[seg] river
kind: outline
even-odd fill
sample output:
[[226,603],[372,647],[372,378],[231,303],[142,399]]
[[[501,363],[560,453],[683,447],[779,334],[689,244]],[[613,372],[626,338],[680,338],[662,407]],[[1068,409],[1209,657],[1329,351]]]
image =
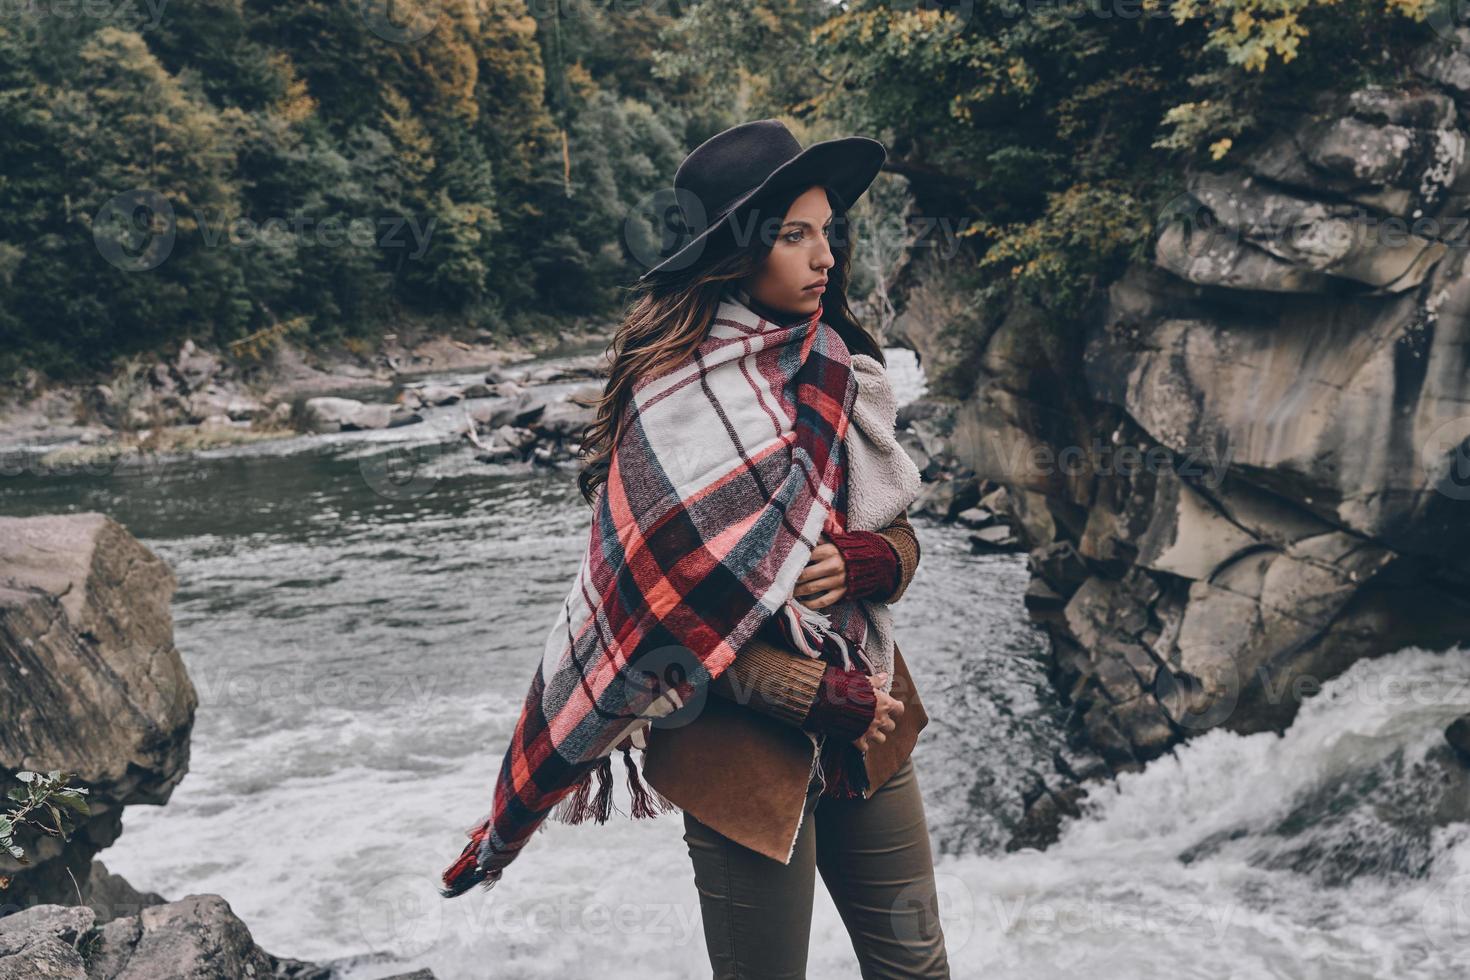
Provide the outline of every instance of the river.
[[[463,408],[430,409],[425,424],[377,432],[303,437],[210,451],[185,459],[104,473],[12,476],[0,484],[0,513],[101,511],[118,519],[176,570],[175,636],[200,696],[189,772],[165,807],[132,807],[105,863],[138,887],[171,897],[221,893],[264,948],[281,955],[337,963],[342,978],[376,978],[422,966],[443,980],[463,978],[687,978],[709,975],[680,817],[570,827],[549,821],[496,887],[446,901],[436,896],[437,874],[462,848],[464,830],[488,809],[492,781],[548,628],[581,556],[588,516],[569,471],[484,465],[454,436]],[[956,978],[1253,978],[1460,977],[1470,956],[1470,847],[1463,824],[1434,827],[1416,766],[1450,718],[1469,709],[1467,657],[1410,650],[1356,667],[1308,705],[1286,737],[1212,732],[1086,800],[1088,810],[1049,851],[1003,852],[1024,772],[1048,769],[1063,714],[1044,677],[1044,639],[1021,608],[1028,575],[1022,555],[972,555],[965,530],[915,517],[924,556],[912,587],[895,607],[896,629],[932,719],[914,752],[937,861],[943,919]],[[822,980],[857,976],[856,963],[830,898],[818,887],[809,975]],[[905,398],[923,391],[911,354],[893,350],[891,372]],[[1391,681],[1407,681],[1418,696],[1385,696]]]

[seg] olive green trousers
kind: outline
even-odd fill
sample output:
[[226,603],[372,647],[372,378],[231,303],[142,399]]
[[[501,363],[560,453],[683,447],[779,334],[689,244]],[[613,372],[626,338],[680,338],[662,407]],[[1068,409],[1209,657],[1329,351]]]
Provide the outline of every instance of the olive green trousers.
[[812,784],[791,860],[785,865],[732,841],[685,812],[685,834],[700,899],[704,933],[715,980],[802,980],[806,975],[815,875],[819,871],[849,934],[864,978],[950,978],[940,921],[928,829],[911,757],[868,799],[818,798],[818,783]]

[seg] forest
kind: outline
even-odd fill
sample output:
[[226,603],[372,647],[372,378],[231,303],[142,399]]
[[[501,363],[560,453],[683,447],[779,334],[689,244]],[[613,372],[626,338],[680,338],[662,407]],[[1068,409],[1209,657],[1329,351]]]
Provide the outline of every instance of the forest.
[[746,3],[589,0],[2,0],[0,33],[0,380],[30,368],[56,378],[106,370],[120,355],[158,350],[186,339],[241,348],[287,335],[305,343],[361,343],[407,322],[500,334],[544,330],[564,317],[616,317],[626,289],[668,237],[667,215],[649,211],[685,153],[711,134],[744,120],[779,115],[804,142],[857,132],[889,147],[887,171],[853,219],[863,252],[850,297],[872,311],[892,308],[924,264],[910,261],[926,248],[961,260],[945,267],[973,292],[972,316],[953,326],[958,347],[1023,295],[1064,335],[1102,285],[1149,242],[1188,168],[1227,162],[1282,113],[1327,88],[1401,77],[1406,49],[1452,27],[1454,14],[1416,0],[755,0]]

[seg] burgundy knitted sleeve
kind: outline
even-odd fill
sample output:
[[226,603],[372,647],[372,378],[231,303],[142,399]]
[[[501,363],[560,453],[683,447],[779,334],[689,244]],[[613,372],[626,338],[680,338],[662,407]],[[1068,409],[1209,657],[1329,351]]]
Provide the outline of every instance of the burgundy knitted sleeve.
[[876,711],[876,696],[868,675],[858,669],[844,670],[829,664],[823,674],[817,695],[801,728],[816,733],[824,733],[850,741],[863,734],[871,723]]
[[885,597],[893,593],[898,586],[900,573],[899,560],[896,550],[883,535],[872,531],[832,532],[829,536],[841,554],[846,565],[848,593],[855,598]]

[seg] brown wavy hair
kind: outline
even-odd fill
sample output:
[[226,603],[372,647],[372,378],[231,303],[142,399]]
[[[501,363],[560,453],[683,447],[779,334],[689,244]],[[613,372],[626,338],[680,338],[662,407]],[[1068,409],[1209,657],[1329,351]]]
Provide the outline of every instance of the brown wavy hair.
[[[607,350],[611,364],[603,393],[595,402],[595,419],[583,431],[580,454],[585,462],[577,477],[583,499],[592,504],[597,489],[608,477],[613,449],[621,440],[634,385],[640,378],[666,370],[688,357],[705,338],[727,284],[750,277],[760,270],[773,244],[757,233],[744,248],[735,248],[731,221],[724,224],[712,237],[699,260],[689,267],[656,274],[630,287],[631,303]],[[829,239],[834,261],[822,299],[822,320],[836,329],[851,353],[868,355],[886,365],[880,344],[857,321],[846,300],[853,238],[847,232],[847,207],[833,190],[827,189],[834,234]],[[803,186],[773,196],[762,204],[751,203],[737,215],[743,226],[752,214],[785,216],[794,200],[809,188]]]

